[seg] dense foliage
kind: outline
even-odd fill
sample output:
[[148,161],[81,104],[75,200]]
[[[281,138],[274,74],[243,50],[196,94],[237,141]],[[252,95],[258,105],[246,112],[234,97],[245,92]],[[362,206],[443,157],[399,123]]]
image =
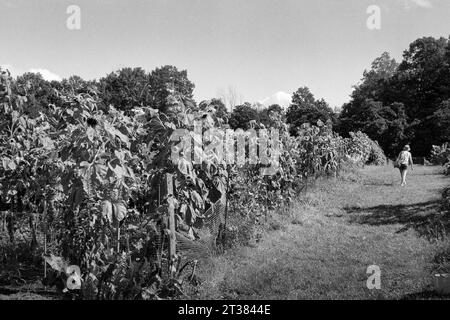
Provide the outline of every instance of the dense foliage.
[[350,132],[350,138],[346,139],[348,147],[347,153],[352,160],[357,163],[365,165],[365,164],[382,165],[386,164],[387,159],[382,149],[377,142],[372,140],[364,133],[359,131],[355,133]]
[[[440,146],[432,146],[431,154],[429,159],[432,164],[439,165],[443,166],[445,175],[450,175],[450,146],[448,141]],[[450,186],[445,188],[442,194],[443,198],[443,206],[445,211],[450,212]]]
[[291,125],[291,134],[296,135],[297,133],[295,129],[305,123],[315,123],[319,120],[323,122],[334,121],[335,116],[333,111],[323,99],[317,100],[307,87],[302,87],[292,94],[292,102],[286,113],[286,122]]
[[[261,175],[267,163],[247,164],[241,167],[222,159],[213,158],[200,148],[193,148],[202,163],[194,164],[181,157],[173,159],[170,153],[181,150],[179,140],[196,139],[195,124],[201,123],[201,135],[205,140],[214,129],[228,129],[233,120],[218,100],[205,101],[197,108],[189,93],[193,88],[185,78],[185,73],[178,74],[172,67],[153,72],[162,83],[148,82],[152,88],[158,88],[155,94],[141,94],[147,90],[142,84],[148,75],[140,69],[126,69],[110,75],[99,84],[87,83],[76,77],[48,85],[39,76],[30,78],[28,82],[14,81],[6,71],[1,71],[0,80],[0,192],[1,210],[5,212],[9,246],[2,254],[0,262],[14,272],[25,257],[33,257],[35,266],[42,267],[42,254],[59,277],[70,278],[81,286],[76,296],[93,299],[152,299],[183,294],[183,284],[194,279],[185,275],[191,263],[179,251],[172,260],[167,251],[167,238],[170,234],[168,208],[175,208],[176,231],[191,241],[203,240],[207,209],[221,197],[227,200],[227,218],[217,242],[223,246],[257,237],[258,229],[269,211],[286,206],[315,179],[322,176],[335,176],[346,161],[381,164],[382,153],[377,144],[360,132],[345,140],[333,132],[331,124],[318,121],[313,125],[307,123],[296,127],[296,136],[292,136],[279,106],[273,106],[259,118],[246,121],[245,128],[260,129],[269,126],[278,130],[281,144],[277,173],[269,175]],[[174,75],[179,78],[171,88],[165,84]],[[174,137],[175,129],[184,129],[183,134]],[[172,185],[173,193],[167,195],[168,184]],[[18,256],[19,246],[24,250],[24,256]],[[166,181],[167,174],[171,174],[173,181]]]
[[384,53],[374,61],[370,71],[365,71],[361,83],[356,86],[349,103],[344,105],[339,118],[339,132],[346,136],[350,131],[359,130],[368,134],[372,139],[377,140],[389,156],[395,156],[407,142],[411,145],[413,153],[419,156],[428,156],[433,145],[439,145],[449,140],[449,128],[450,111],[449,107],[450,91],[450,40],[443,38],[426,37],[415,40],[404,53],[402,62],[398,63],[390,57],[388,53]]
[[430,155],[430,160],[433,164],[440,165],[444,167],[444,171],[446,175],[450,175],[450,147],[448,141],[440,146],[432,146],[431,157]]

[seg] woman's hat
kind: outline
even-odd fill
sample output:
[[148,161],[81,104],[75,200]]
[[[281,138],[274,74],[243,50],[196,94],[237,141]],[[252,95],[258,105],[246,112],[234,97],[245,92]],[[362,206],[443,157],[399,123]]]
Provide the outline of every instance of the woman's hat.
[[404,147],[404,151],[410,151],[410,146],[409,145],[405,145]]

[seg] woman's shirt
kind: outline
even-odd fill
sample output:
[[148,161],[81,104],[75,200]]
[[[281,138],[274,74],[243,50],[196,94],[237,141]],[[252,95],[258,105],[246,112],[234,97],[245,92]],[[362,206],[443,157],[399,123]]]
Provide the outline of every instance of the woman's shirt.
[[398,163],[402,165],[407,165],[412,164],[412,156],[410,152],[408,151],[402,151],[399,155],[398,159]]

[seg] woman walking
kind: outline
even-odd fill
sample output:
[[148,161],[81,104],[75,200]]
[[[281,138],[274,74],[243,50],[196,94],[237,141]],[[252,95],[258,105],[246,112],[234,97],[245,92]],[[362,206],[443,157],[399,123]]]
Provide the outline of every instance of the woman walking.
[[405,145],[404,149],[400,152],[396,161],[396,163],[400,171],[401,177],[401,186],[406,186],[406,178],[408,166],[409,164],[411,167],[412,172],[413,170],[413,165],[412,156],[410,152],[410,147],[409,145]]

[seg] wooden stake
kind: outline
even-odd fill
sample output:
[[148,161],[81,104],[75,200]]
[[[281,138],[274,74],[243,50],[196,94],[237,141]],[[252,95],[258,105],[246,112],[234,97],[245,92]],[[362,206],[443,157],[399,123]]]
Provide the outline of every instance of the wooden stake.
[[[48,233],[47,226],[47,218],[46,220],[47,212],[47,202],[45,199],[44,201],[43,219],[44,225],[44,256],[46,256],[47,252],[47,231]],[[47,263],[44,259],[44,279],[46,278],[47,272]],[[44,289],[47,290],[47,286],[44,286]]]
[[118,219],[117,220],[117,253],[120,253],[120,223]]
[[167,192],[168,202],[168,221],[170,234],[169,235],[169,255],[170,259],[169,266],[169,273],[172,279],[175,275],[176,271],[176,242],[175,219],[175,210],[173,202],[171,198],[173,195],[173,178],[172,174],[166,174]]

